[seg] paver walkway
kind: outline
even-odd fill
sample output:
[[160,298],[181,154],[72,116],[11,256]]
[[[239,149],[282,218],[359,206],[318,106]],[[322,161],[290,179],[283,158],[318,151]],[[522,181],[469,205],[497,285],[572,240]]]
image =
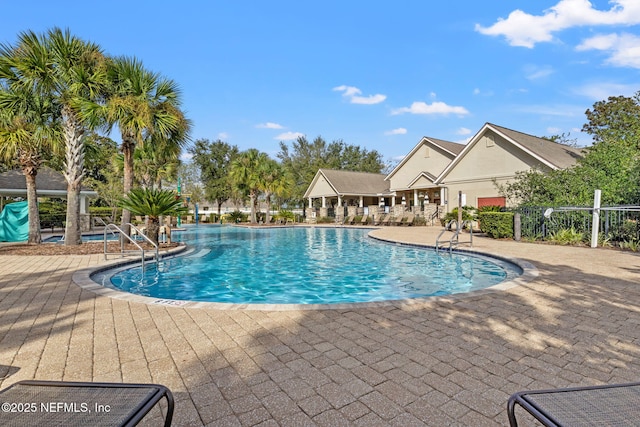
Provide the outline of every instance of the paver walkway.
[[[0,375],[2,388],[22,379],[145,382],[161,383],[171,388],[176,399],[175,426],[338,426],[343,425],[366,426],[482,426],[507,425],[506,404],[509,395],[517,390],[640,381],[640,260],[637,254],[611,250],[565,247],[474,238],[476,250],[522,259],[535,265],[540,275],[526,284],[503,291],[380,306],[330,310],[264,311],[174,307],[139,303],[97,295],[76,285],[71,278],[77,269],[104,264],[102,256],[28,257],[0,256]],[[389,227],[373,233],[400,241],[433,244],[439,229],[424,227]]]

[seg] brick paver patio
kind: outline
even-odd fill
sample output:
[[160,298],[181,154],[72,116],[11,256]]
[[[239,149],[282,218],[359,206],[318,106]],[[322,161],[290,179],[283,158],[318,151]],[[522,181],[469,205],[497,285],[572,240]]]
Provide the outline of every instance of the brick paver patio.
[[[521,259],[534,265],[540,274],[531,281],[509,289],[454,297],[327,310],[264,311],[174,307],[110,298],[79,287],[71,278],[77,270],[105,264],[100,255],[49,257],[0,256],[0,375],[2,388],[24,379],[80,381],[151,382],[167,385],[176,396],[175,426],[338,426],[343,425],[366,426],[482,426],[507,425],[506,404],[509,395],[517,390],[640,381],[640,262],[637,254],[612,250],[567,247],[474,238],[474,250]],[[406,242],[433,244],[439,229],[423,227],[389,227],[373,232],[380,236]]]

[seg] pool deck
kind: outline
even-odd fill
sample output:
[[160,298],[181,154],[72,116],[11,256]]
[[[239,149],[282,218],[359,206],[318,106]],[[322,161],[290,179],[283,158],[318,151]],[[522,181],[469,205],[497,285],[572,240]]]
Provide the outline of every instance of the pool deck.
[[[326,310],[226,310],[210,306],[190,307],[154,304],[100,295],[78,285],[72,280],[78,270],[106,265],[102,255],[66,256],[0,256],[0,388],[24,379],[160,383],[170,388],[176,399],[175,426],[338,426],[342,425],[453,426],[507,426],[506,403],[510,394],[520,390],[639,381],[640,369],[640,255],[621,251],[501,241],[475,236],[472,250],[519,259],[536,267],[537,277],[505,290],[372,306],[356,306]],[[385,227],[374,232],[378,237],[409,243],[434,244],[440,227]]]

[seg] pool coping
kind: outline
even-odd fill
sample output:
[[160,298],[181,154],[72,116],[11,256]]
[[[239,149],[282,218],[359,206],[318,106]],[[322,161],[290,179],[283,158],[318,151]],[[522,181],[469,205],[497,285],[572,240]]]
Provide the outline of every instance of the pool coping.
[[[504,281],[490,287],[478,290],[441,296],[435,296],[396,300],[368,302],[324,304],[259,304],[208,302],[168,299],[138,295],[105,287],[91,279],[92,274],[131,264],[140,263],[138,259],[122,259],[106,260],[104,264],[98,267],[91,267],[78,270],[72,275],[72,280],[77,286],[101,296],[149,305],[188,308],[208,308],[220,310],[292,311],[307,310],[345,310],[357,308],[368,308],[386,306],[395,306],[400,307],[429,302],[451,302],[457,300],[505,291],[525,284],[539,277],[538,269],[532,264],[523,260],[470,249],[455,248],[451,252],[482,256],[513,264],[522,269],[522,274],[517,277]],[[411,243],[374,236],[370,232],[366,235],[372,239],[399,246],[416,247],[430,249],[437,249],[432,245]],[[159,254],[164,258],[176,256],[188,250],[188,245],[182,245]]]

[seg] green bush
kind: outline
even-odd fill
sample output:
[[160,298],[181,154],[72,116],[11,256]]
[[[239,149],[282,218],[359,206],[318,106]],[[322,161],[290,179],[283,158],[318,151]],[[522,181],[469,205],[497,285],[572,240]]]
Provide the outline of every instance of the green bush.
[[122,212],[122,208],[116,208],[116,213],[115,218],[112,218],[113,208],[109,207],[97,207],[93,206],[89,208],[90,215],[97,217],[100,217],[104,219],[109,219],[113,222],[119,223],[121,216]]
[[295,216],[293,212],[288,210],[280,210],[276,216],[277,219],[285,219],[289,221],[293,221],[295,220]]
[[246,222],[248,219],[248,215],[243,213],[237,210],[232,212],[225,215],[224,216],[224,221],[227,222],[235,223]]
[[488,205],[480,207],[477,209],[478,214],[488,212],[503,212],[506,210],[502,207],[497,205]]
[[427,220],[425,217],[421,216],[416,216],[414,219],[414,226],[425,226],[427,222]]
[[66,214],[66,200],[62,199],[58,199],[42,198],[38,204],[39,213],[42,215],[47,215]]
[[320,217],[319,219],[318,217],[317,223],[324,224],[329,223],[333,223],[335,222],[335,218],[329,217]]
[[500,212],[490,211],[488,212],[482,212],[478,214],[478,218],[480,225],[480,230],[485,233],[490,237],[495,238],[511,238],[514,236],[513,223],[513,212]]
[[561,229],[555,232],[551,232],[547,240],[554,243],[562,245],[580,245],[585,242],[585,238],[584,234],[572,227],[569,229]]
[[[476,219],[474,214],[475,208],[471,206],[462,206],[462,221],[473,221]],[[443,226],[447,224],[449,221],[458,219],[458,207],[452,209],[452,211],[447,213],[440,221]]]

